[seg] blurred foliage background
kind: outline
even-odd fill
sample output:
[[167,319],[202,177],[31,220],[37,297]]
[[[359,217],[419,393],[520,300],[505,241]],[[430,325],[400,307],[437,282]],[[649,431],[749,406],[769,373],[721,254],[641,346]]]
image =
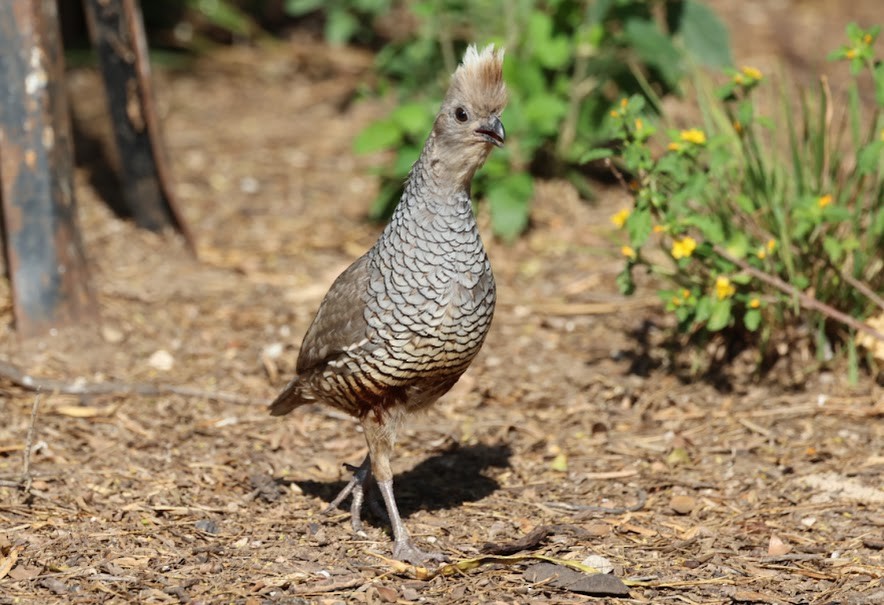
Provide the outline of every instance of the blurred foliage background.
[[[506,48],[505,76],[512,95],[504,120],[510,137],[505,149],[493,155],[475,183],[475,198],[489,201],[495,234],[508,240],[518,236],[528,225],[535,177],[566,177],[586,199],[593,195],[588,175],[593,166],[583,160],[588,151],[612,139],[609,112],[620,98],[638,94],[648,99],[648,113],[659,112],[663,97],[681,92],[683,81],[697,64],[724,68],[732,63],[726,28],[709,8],[697,0],[480,0],[153,0],[140,3],[153,52],[199,53],[217,44],[257,41],[267,37],[284,35],[295,27],[322,37],[331,45],[358,44],[375,51],[379,82],[374,94],[397,94],[400,104],[392,114],[368,127],[354,142],[357,153],[392,150],[395,159],[380,170],[381,191],[370,212],[375,219],[386,219],[399,199],[401,185],[428,132],[449,75],[468,44],[493,42]],[[75,44],[85,42],[83,20],[76,1],[64,0],[66,39]]]
[[[879,314],[884,323],[884,261],[884,68],[874,53],[879,29],[848,28],[847,41],[831,58],[849,62],[851,74],[871,81],[875,98],[865,109],[860,101],[860,79],[850,82],[846,96],[833,95],[825,81],[812,93],[781,81],[760,105],[747,93],[767,78],[755,67],[733,65],[727,28],[709,7],[697,0],[142,0],[144,22],[155,57],[192,57],[222,44],[260,44],[298,32],[337,45],[357,45],[373,51],[377,77],[363,95],[393,95],[398,100],[390,114],[369,125],[353,140],[356,153],[386,152],[387,162],[378,169],[381,186],[369,214],[383,220],[393,211],[409,169],[418,156],[451,73],[468,43],[493,43],[506,48],[505,77],[512,98],[503,115],[508,137],[506,148],[496,151],[474,181],[474,199],[488,202],[494,233],[503,240],[515,240],[528,226],[536,178],[566,178],[585,199],[593,199],[598,176],[621,185],[635,200],[611,219],[628,234],[619,285],[626,294],[634,290],[633,271],[640,268],[658,277],[661,297],[684,335],[698,343],[723,332],[733,342],[759,345],[759,365],[794,325],[810,327],[820,359],[846,350],[854,377],[862,359],[856,343],[871,337],[866,351],[874,351],[877,327],[860,323]],[[74,47],[87,45],[79,0],[61,0],[65,40]],[[662,110],[669,96],[685,97],[695,108],[696,126],[685,130]],[[760,110],[772,102],[782,113],[771,117]],[[648,243],[660,247],[664,254],[650,254]]]

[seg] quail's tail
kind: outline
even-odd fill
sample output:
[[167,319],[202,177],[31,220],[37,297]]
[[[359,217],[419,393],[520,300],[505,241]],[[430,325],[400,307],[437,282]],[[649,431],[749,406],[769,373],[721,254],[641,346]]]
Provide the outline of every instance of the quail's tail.
[[314,398],[306,396],[303,386],[296,376],[285,388],[269,406],[271,416],[281,416],[286,414],[298,407],[312,402]]

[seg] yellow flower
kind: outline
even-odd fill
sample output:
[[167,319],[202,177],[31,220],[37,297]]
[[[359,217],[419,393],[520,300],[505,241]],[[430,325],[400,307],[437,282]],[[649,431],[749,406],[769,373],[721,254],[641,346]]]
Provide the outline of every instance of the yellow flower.
[[628,101],[629,102],[627,98],[622,98],[620,102],[621,107],[625,109],[628,105]]
[[760,81],[763,77],[762,72],[756,68],[749,66],[743,66],[741,69],[742,74],[746,76],[750,80],[755,82]]
[[772,253],[776,248],[777,247],[777,243],[774,239],[770,239],[767,243],[767,247],[768,251]]
[[744,83],[744,79],[742,75],[738,73],[733,76],[733,82],[738,85],[742,85]]
[[617,110],[613,110],[609,113],[612,118],[615,118],[619,117],[619,113]]
[[872,38],[871,34],[865,34],[863,38],[863,43],[867,45],[871,44],[872,40]]
[[611,216],[611,221],[618,229],[623,228],[624,224],[632,212],[628,209],[623,209]]
[[762,247],[760,248],[759,248],[756,254],[757,257],[762,260],[766,258],[767,254],[766,250]]
[[857,50],[853,48],[849,48],[845,53],[846,58],[851,59],[855,58],[857,54]]
[[760,307],[761,305],[760,299],[756,297],[752,297],[748,303],[748,307],[752,309],[756,309]]
[[638,117],[635,121],[635,129],[640,132],[643,128],[643,121],[639,118]]
[[654,225],[651,230],[655,233],[662,233],[667,231],[668,229],[666,226],[662,225]]
[[738,121],[734,121],[732,125],[734,129],[735,132],[739,134],[743,132],[743,128],[742,124]]
[[691,294],[690,290],[686,289],[682,289],[681,294],[684,299],[689,299]]
[[691,256],[697,246],[697,242],[691,236],[687,236],[679,240],[674,241],[672,245],[671,252],[672,256],[676,259],[686,258]]
[[706,142],[706,135],[702,130],[694,128],[692,129],[684,130],[680,132],[680,139],[687,142],[698,145],[704,145]]
[[621,249],[621,254],[631,260],[635,260],[637,256],[636,251],[632,247],[628,246],[623,246]]
[[666,148],[670,151],[679,151],[682,147],[681,143],[675,142],[670,142]]
[[681,305],[682,303],[682,299],[677,296],[673,296],[670,301],[673,306],[677,307]]
[[723,300],[729,298],[734,295],[736,289],[728,278],[724,276],[720,276],[716,279],[715,286],[715,294],[719,300]]
[[832,203],[833,199],[831,194],[827,194],[820,197],[817,202],[820,208],[824,208]]

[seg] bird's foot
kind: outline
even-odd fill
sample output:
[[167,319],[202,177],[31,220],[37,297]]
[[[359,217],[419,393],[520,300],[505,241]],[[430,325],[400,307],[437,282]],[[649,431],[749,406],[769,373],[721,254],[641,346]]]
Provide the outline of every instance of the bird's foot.
[[395,541],[393,547],[393,558],[402,561],[416,565],[421,565],[433,561],[441,563],[445,563],[450,560],[445,554],[438,552],[426,552],[420,549],[409,539],[407,540]]
[[327,507],[323,510],[323,514],[329,515],[335,512],[339,506],[347,497],[352,495],[350,510],[351,514],[351,525],[354,532],[364,536],[363,525],[361,518],[362,508],[366,500],[371,510],[379,519],[388,520],[387,514],[376,497],[376,493],[370,489],[372,476],[369,458],[366,458],[359,467],[347,464],[343,465],[354,474],[350,480]]

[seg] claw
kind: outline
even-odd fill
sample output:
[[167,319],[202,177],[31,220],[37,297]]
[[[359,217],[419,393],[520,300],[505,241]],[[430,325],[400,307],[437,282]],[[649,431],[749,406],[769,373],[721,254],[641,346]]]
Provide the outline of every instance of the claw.
[[409,538],[408,540],[398,541],[394,542],[393,551],[393,558],[410,563],[414,565],[421,565],[429,561],[434,561],[442,563],[449,562],[449,558],[445,554],[437,552],[428,552],[418,549]]

